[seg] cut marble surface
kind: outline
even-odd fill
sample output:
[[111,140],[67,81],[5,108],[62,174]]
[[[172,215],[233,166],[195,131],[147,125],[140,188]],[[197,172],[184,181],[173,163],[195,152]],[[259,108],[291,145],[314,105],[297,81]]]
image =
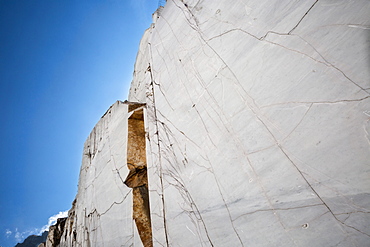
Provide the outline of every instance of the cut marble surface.
[[169,0],[156,22],[146,32],[140,46],[146,53],[139,53],[129,97],[130,101],[143,99],[143,89],[146,93],[148,135],[148,173],[154,242],[155,246],[366,246],[370,244],[370,235],[368,230],[370,206],[369,93],[370,84],[369,55],[370,1],[233,1],[191,1]]
[[[370,246],[370,68],[370,0],[310,0],[306,1],[266,0],[213,1],[209,0],[168,0],[165,7],[158,10],[153,16],[154,23],[146,31],[141,41],[128,100],[145,104],[144,115],[151,226],[154,246],[366,246]],[[60,246],[143,246],[132,218],[132,192],[124,183],[129,171],[127,167],[127,105],[117,101],[97,124],[85,144],[78,194],[67,219]]]
[[131,189],[124,184],[124,180],[129,172],[126,161],[127,139],[127,130],[128,106],[122,102],[118,101],[110,107],[94,128],[85,143],[83,154],[82,166],[80,172],[78,191],[75,201],[67,219],[66,225],[59,246],[131,246],[136,241],[138,237],[135,233],[134,223],[132,217],[132,196]]

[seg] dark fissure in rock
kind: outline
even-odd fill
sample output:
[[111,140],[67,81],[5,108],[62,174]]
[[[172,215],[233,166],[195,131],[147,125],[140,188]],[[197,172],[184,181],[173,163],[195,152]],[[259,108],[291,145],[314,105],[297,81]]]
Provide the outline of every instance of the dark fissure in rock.
[[124,102],[129,105],[128,110],[132,113],[128,120],[128,132],[127,155],[127,165],[130,171],[124,183],[129,187],[133,189],[133,216],[142,242],[145,247],[153,247],[149,201],[148,183],[147,172],[146,155],[145,138],[145,130],[143,110],[142,106],[145,104],[128,102]]

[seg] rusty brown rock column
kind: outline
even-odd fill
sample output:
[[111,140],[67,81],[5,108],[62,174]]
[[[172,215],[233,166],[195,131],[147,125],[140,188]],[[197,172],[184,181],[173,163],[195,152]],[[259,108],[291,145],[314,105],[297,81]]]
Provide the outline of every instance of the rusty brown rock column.
[[148,183],[147,172],[146,155],[145,136],[144,113],[143,108],[144,104],[128,102],[124,102],[128,105],[128,111],[132,113],[128,120],[128,133],[127,156],[127,165],[130,171],[125,181],[125,183],[128,187],[133,188],[133,218],[135,221],[140,237],[144,247],[153,247],[150,213],[149,200]]

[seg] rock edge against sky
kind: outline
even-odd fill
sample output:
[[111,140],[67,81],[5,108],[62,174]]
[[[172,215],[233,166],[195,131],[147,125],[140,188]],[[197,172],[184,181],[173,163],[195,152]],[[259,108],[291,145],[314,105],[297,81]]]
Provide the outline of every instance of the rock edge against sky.
[[[143,231],[151,231],[152,241],[146,242],[145,246],[364,246],[370,242],[369,217],[370,208],[369,151],[370,84],[369,53],[370,2],[365,0],[353,1],[251,1],[245,2],[172,0],[154,14],[154,24],[145,32],[140,45],[128,102],[115,102],[93,129],[85,144],[77,197],[63,227],[59,246],[142,246]],[[147,186],[150,212],[137,210],[137,205],[145,205],[145,191],[138,192],[140,186]],[[133,132],[142,137],[141,123],[145,130],[145,146],[140,138],[130,141]],[[137,228],[138,222],[149,222],[151,227]],[[55,240],[49,235],[46,246],[54,246]],[[137,125],[130,124],[130,118],[142,121]]]

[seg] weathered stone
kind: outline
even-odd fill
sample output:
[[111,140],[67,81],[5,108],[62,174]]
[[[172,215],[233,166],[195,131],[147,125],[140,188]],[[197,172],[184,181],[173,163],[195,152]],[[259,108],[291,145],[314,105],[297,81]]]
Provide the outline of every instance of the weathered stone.
[[135,221],[140,237],[144,247],[149,247],[153,246],[152,239],[152,233],[150,217],[149,196],[147,184],[142,186],[136,187],[133,190],[133,217]]
[[[124,183],[129,187],[132,188],[141,187],[139,186],[147,185],[147,169],[144,165],[143,167],[136,167],[133,169],[131,169]],[[130,166],[129,164],[128,166]]]
[[127,157],[127,164],[130,171],[124,183],[129,187],[133,189],[133,216],[142,242],[145,247],[149,247],[153,246],[152,239],[152,235],[150,215],[148,184],[147,172],[146,153],[145,128],[144,121],[144,112],[143,108],[138,108],[138,104],[129,104],[129,112],[131,109],[131,114],[128,120]]
[[52,226],[50,226],[48,236],[46,240],[46,247],[58,247],[61,241],[62,235],[65,230],[65,225],[67,218],[58,218],[56,224]]

